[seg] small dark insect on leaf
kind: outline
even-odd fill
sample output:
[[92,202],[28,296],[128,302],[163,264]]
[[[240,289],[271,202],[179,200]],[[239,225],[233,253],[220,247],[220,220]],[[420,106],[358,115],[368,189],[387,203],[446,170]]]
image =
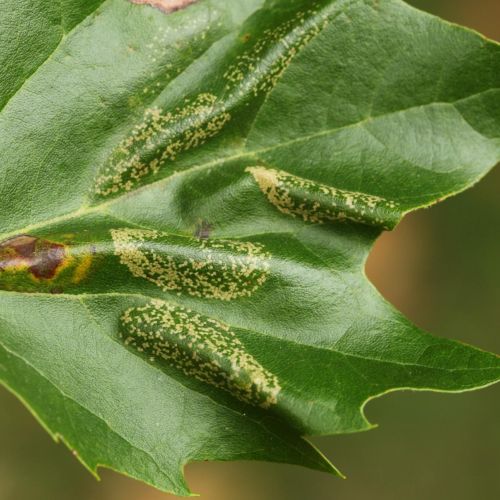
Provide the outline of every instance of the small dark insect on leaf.
[[194,234],[196,238],[201,239],[209,239],[210,236],[213,230],[213,226],[209,222],[205,220],[202,220],[197,224],[196,229]]

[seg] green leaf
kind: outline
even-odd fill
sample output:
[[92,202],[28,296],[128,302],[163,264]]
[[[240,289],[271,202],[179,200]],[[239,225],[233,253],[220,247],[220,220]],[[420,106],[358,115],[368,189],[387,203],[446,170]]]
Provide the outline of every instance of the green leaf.
[[7,0],[0,7],[0,381],[21,398],[52,435],[63,440],[92,472],[103,465],[176,494],[189,494],[181,470],[189,461],[250,459],[284,462],[336,473],[336,469],[301,436],[354,432],[371,428],[362,411],[369,399],[396,389],[462,391],[486,386],[500,380],[500,357],[420,331],[383,300],[364,275],[365,258],[382,230],[393,228],[405,214],[471,187],[500,160],[500,46],[479,35],[420,12],[396,0],[201,0],[194,2],[105,0],[92,2]]

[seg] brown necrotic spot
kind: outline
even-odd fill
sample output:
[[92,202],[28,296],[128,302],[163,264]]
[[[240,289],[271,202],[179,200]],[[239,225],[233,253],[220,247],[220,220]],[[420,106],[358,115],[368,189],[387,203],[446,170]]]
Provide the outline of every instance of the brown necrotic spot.
[[34,277],[38,279],[52,279],[56,275],[58,270],[63,263],[66,257],[65,246],[48,240],[38,238],[28,235],[19,235],[0,243],[0,271],[19,270],[26,269]]
[[141,4],[149,5],[158,9],[162,10],[163,12],[170,13],[180,10],[187,7],[192,4],[196,3],[199,0],[129,0],[135,4]]
[[37,238],[32,237],[27,235],[20,235],[7,240],[0,244],[0,248],[9,251],[9,250],[20,257],[30,257],[34,253],[36,244]]

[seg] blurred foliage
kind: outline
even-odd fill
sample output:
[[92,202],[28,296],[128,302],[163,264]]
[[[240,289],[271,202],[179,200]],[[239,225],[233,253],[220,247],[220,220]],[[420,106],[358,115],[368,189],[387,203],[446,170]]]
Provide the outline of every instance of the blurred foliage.
[[[459,395],[394,393],[370,403],[366,409],[370,420],[380,424],[380,428],[364,434],[316,439],[349,478],[345,481],[291,466],[247,463],[215,464],[195,464],[187,468],[187,476],[193,490],[202,494],[205,500],[331,500],[389,500],[500,499],[500,385],[478,392]],[[470,342],[494,352],[500,352],[500,318],[498,314],[500,299],[500,225],[500,172],[498,168],[472,190],[430,209],[412,214],[392,233],[386,233],[378,242],[368,264],[368,275],[384,295],[418,325],[436,334]],[[20,402],[2,389],[0,395],[0,500],[149,500],[174,498],[108,471],[102,473],[103,482],[97,483],[63,445],[56,446]],[[493,0],[413,0],[414,5],[456,22],[472,27],[493,38],[500,39],[500,1]]]

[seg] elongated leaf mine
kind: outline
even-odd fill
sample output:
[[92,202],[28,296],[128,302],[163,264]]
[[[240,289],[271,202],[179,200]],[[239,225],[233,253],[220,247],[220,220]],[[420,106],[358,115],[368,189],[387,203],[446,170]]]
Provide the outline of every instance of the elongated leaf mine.
[[171,235],[157,231],[125,228],[112,230],[111,234],[114,242],[115,253],[135,277],[144,278],[166,292],[184,293],[196,297],[227,301],[250,296],[264,284],[269,274],[269,262],[270,255],[261,244],[234,240],[217,240]]
[[402,211],[396,202],[372,195],[338,189],[296,176],[283,171],[257,166],[246,168],[248,172],[252,174],[258,185],[269,201],[282,213],[301,218],[305,221],[319,224],[329,221],[341,221],[348,220],[365,224],[392,229],[400,219]]
[[[223,74],[226,86],[223,96],[205,92],[193,97],[186,98],[183,104],[169,110],[153,107],[146,109],[142,120],[116,148],[104,164],[96,179],[92,195],[101,198],[123,194],[154,180],[160,175],[164,177],[172,173],[168,169],[182,153],[198,148],[220,133],[231,119],[231,110],[240,105],[243,97],[264,95],[272,90],[299,51],[303,48],[329,24],[328,14],[321,9],[318,2],[313,2],[312,7],[297,13],[274,28],[265,30],[252,46],[240,53]],[[195,1],[138,0],[133,3],[149,4],[169,12],[185,7]]]
[[226,391],[240,400],[253,405],[268,408],[276,403],[281,388],[277,377],[262,367],[254,357],[249,354],[229,326],[217,320],[196,313],[188,309],[159,300],[154,300],[148,305],[127,310],[121,318],[124,343],[149,356],[151,361],[159,362],[163,361],[187,375]]
[[205,93],[199,95],[193,100],[186,99],[184,105],[166,113],[157,107],[149,108],[144,113],[143,121],[134,128],[131,134],[120,143],[105,164],[95,183],[95,194],[104,197],[130,191],[140,185],[150,177],[155,176],[168,164],[175,161],[180,153],[200,147],[209,139],[217,135],[231,118],[220,101],[213,94]]
[[249,93],[255,96],[272,90],[299,51],[303,48],[327,26],[329,22],[328,15],[320,10],[318,2],[312,2],[312,7],[307,10],[298,12],[294,16],[271,29],[264,30],[263,35],[247,50],[238,56],[235,61],[224,74],[227,84],[226,90],[232,90],[238,97]]

